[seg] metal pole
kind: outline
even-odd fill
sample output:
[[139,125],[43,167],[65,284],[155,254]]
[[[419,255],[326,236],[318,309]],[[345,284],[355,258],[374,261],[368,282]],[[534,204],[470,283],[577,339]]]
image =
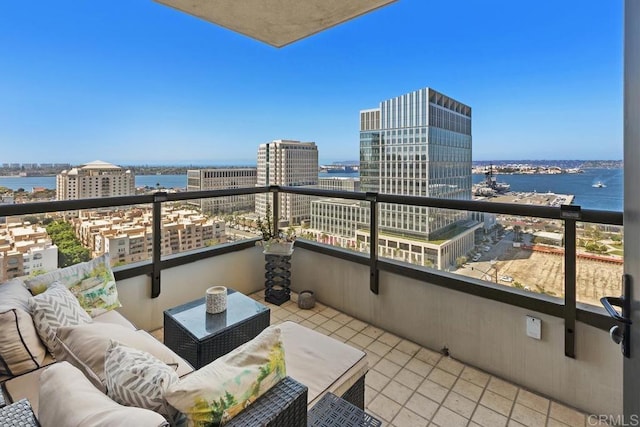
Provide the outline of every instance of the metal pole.
[[167,200],[167,192],[158,192],[154,194],[153,205],[153,261],[151,277],[151,298],[156,298],[160,295],[161,289],[161,266],[162,244],[162,202]]
[[572,219],[565,219],[565,251],[564,255],[565,271],[564,279],[565,295],[564,313],[565,323],[565,355],[571,358],[575,358],[575,334],[576,312],[576,261],[577,257],[576,244],[576,221]]
[[377,264],[378,256],[378,212],[377,193],[367,193],[366,198],[370,204],[370,256],[369,260],[370,270],[370,290],[375,294],[379,294],[379,272]]
[[279,198],[279,193],[277,188],[271,189],[273,195],[272,200],[273,207],[272,216],[272,225],[273,231],[272,229],[273,234],[277,236],[279,228],[280,209]]

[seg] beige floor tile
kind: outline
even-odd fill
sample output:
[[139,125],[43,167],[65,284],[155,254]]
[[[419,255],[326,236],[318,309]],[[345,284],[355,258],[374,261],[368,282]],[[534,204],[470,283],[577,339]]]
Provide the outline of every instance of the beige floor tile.
[[480,404],[499,413],[508,417],[510,415],[513,404],[513,401],[499,395],[487,389],[484,392],[480,401]]
[[400,338],[395,335],[388,332],[386,332],[376,339],[390,346],[391,347],[393,347],[398,344],[401,340],[401,338]]
[[510,427],[526,427],[526,426],[518,422],[513,420],[514,419],[510,419],[507,426]]
[[381,342],[376,340],[377,341],[372,342],[367,348],[368,351],[372,351],[373,352],[379,356],[383,357],[384,356],[391,350],[391,347]]
[[484,388],[487,384],[490,378],[490,375],[479,370],[470,367],[466,365],[460,375],[461,378],[474,384]]
[[396,381],[392,381],[386,385],[382,391],[382,395],[383,394],[403,406],[413,393],[413,390],[401,384]]
[[430,373],[433,368],[433,366],[413,357],[405,366],[406,368],[422,376],[422,377],[426,377]]
[[304,319],[296,314],[290,314],[282,319],[282,321],[291,321],[295,323],[301,323]]
[[547,416],[549,409],[549,400],[523,389],[519,389],[518,395],[515,402],[521,404],[537,411]]
[[343,325],[345,325],[351,322],[354,318],[348,315],[343,313],[340,313],[334,317],[332,319],[342,324]]
[[398,414],[393,421],[393,425],[397,427],[426,427],[429,421],[412,411],[406,408],[402,408]]
[[315,329],[316,331],[328,336],[330,336],[332,332],[326,329],[321,326],[317,326]]
[[390,378],[374,370],[369,370],[365,377],[365,384],[370,387],[374,390],[379,392],[382,391],[385,386],[391,381]]
[[301,309],[297,311],[296,314],[305,319],[306,319],[316,314],[312,311],[307,309]]
[[321,311],[319,313],[328,318],[332,318],[342,313],[332,308],[328,307],[327,307]]
[[411,356],[414,356],[418,351],[421,347],[419,345],[407,340],[402,339],[396,346],[396,349],[402,352]]
[[374,341],[374,338],[368,336],[361,333],[358,333],[351,338],[350,341],[354,342],[360,345],[365,348],[369,345]]
[[374,367],[373,369],[381,373],[390,378],[393,378],[400,370],[402,367],[390,361],[383,357]]
[[322,327],[332,332],[334,332],[338,330],[343,325],[338,322],[331,319],[330,319],[325,322],[321,324]]
[[424,396],[417,393],[414,393],[405,405],[405,407],[416,413],[425,419],[430,420],[439,408],[439,404],[431,400]]
[[575,425],[578,426],[584,426],[586,421],[585,415],[573,409],[560,404],[556,402],[551,402],[551,404],[549,416],[554,419],[564,423],[571,426]]
[[477,404],[474,402],[454,392],[450,392],[445,399],[442,405],[467,418],[471,418]]
[[500,379],[492,376],[486,388],[506,398],[511,400],[515,400],[518,391],[518,387],[512,384]]
[[522,405],[517,402],[514,406],[511,416],[511,419],[520,423],[528,427],[544,427],[546,424],[547,418],[544,414]]
[[338,341],[346,343],[347,341],[347,339],[341,336],[336,334],[337,333],[331,333],[330,336]]
[[456,381],[457,377],[436,367],[431,372],[427,378],[432,381],[437,383],[449,389],[451,388]]
[[459,379],[456,383],[453,388],[453,392],[454,391],[474,401],[474,402],[478,402],[482,394],[483,389],[480,387],[465,380]]
[[348,340],[355,336],[357,333],[356,331],[346,326],[344,326],[335,331],[336,334]]
[[563,423],[552,418],[548,418],[548,419],[546,427],[569,427],[584,426],[584,422],[583,424],[573,424],[571,425]]
[[368,385],[365,385],[365,407],[376,397],[379,392]]
[[366,357],[366,359],[368,363],[369,368],[371,368],[377,364],[382,358],[369,350],[365,349]]
[[489,409],[481,405],[479,405],[473,415],[472,420],[477,423],[484,427],[504,427],[507,425],[508,419],[507,417]]
[[299,324],[301,325],[312,329],[318,326],[308,320],[304,320]]
[[357,319],[353,319],[346,325],[353,329],[359,332],[363,330],[364,328],[368,326],[368,324]]
[[398,372],[394,378],[394,379],[400,383],[413,390],[415,390],[422,382],[424,378],[421,376],[405,368]]
[[314,314],[314,315],[308,318],[308,321],[317,325],[321,325],[322,324],[329,320],[329,319],[321,314]]
[[371,325],[369,325],[362,330],[362,333],[375,339],[379,337],[380,335],[384,334],[385,331],[379,328],[377,328]]
[[443,403],[444,399],[449,392],[449,389],[431,381],[427,379],[418,387],[417,391],[421,394],[438,403]]
[[458,376],[462,371],[464,367],[463,364],[449,357],[442,357],[436,366],[437,367],[453,375]]
[[378,394],[373,400],[367,407],[383,418],[385,421],[390,422],[394,419],[402,407],[402,406],[387,397],[382,394]]
[[310,310],[316,313],[319,313],[327,309],[328,307],[325,305],[317,301],[316,302],[315,306]]
[[441,427],[466,427],[469,421],[468,419],[454,412],[447,408],[441,406],[434,417],[432,421],[437,425]]
[[388,359],[399,365],[404,366],[411,358],[412,357],[407,354],[402,352],[394,348],[384,357]]
[[442,355],[438,353],[425,348],[421,348],[414,357],[430,365],[434,366],[438,363],[442,356]]

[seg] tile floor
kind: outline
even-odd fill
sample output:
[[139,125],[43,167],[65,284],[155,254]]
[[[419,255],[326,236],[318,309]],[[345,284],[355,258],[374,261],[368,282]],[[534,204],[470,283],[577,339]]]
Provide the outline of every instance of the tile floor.
[[[311,310],[300,310],[294,302],[297,296],[292,294],[292,300],[279,307],[265,302],[262,291],[250,296],[271,308],[271,324],[289,320],[316,330],[366,352],[370,368],[365,381],[365,410],[380,419],[388,427],[414,427],[427,426],[450,427],[466,426],[473,427],[514,427],[527,426],[536,427],[593,426],[584,414],[562,404],[532,393],[514,384],[510,383],[380,329],[319,303]],[[159,330],[153,334],[161,339],[163,331]]]

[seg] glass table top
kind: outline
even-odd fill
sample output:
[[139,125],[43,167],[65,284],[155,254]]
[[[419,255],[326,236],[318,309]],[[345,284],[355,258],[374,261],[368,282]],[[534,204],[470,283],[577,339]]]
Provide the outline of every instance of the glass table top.
[[201,340],[254,316],[269,310],[268,308],[253,299],[231,289],[227,287],[227,310],[221,313],[215,314],[210,314],[206,312],[206,304],[205,297],[165,311],[170,316],[184,328],[194,335],[196,339]]

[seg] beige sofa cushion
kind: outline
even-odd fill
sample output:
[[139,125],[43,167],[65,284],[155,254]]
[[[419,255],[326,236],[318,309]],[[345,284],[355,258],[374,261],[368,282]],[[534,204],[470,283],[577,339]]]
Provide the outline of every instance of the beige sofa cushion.
[[308,403],[311,408],[326,392],[331,392],[339,396],[343,395],[354,383],[368,371],[368,366],[364,352],[313,330],[290,321],[286,321],[279,325],[285,350],[285,358],[287,369],[287,375],[308,387]]
[[0,284],[0,304],[13,308],[19,308],[27,312],[30,312],[29,304],[28,301],[32,296],[23,281],[19,279],[14,279]]
[[0,374],[13,375],[18,375],[41,367],[45,357],[46,350],[39,338],[35,328],[30,314],[19,308],[0,307]]
[[110,310],[93,318],[93,322],[103,323],[118,324],[132,330],[138,330],[132,323],[116,310]]
[[95,322],[90,324],[70,327],[62,327],[58,329],[56,351],[55,356],[57,360],[66,360],[84,372],[87,377],[102,391],[106,392],[104,371],[105,355],[112,339],[126,346],[147,352],[169,365],[178,368],[178,356],[168,348],[148,334],[138,332],[117,324]]
[[56,362],[51,355],[47,354],[43,362],[43,367],[34,371],[29,372],[7,380],[3,385],[6,392],[11,401],[17,401],[24,398],[28,399],[32,407],[33,411],[37,414],[39,401],[39,378],[41,374],[48,366]]
[[84,376],[80,370],[65,362],[61,362],[44,369],[40,377],[40,404],[38,410],[38,419],[43,427],[111,427],[131,425],[138,427],[151,427],[168,426],[167,421],[161,415],[146,409],[122,406],[115,402],[95,388]]

